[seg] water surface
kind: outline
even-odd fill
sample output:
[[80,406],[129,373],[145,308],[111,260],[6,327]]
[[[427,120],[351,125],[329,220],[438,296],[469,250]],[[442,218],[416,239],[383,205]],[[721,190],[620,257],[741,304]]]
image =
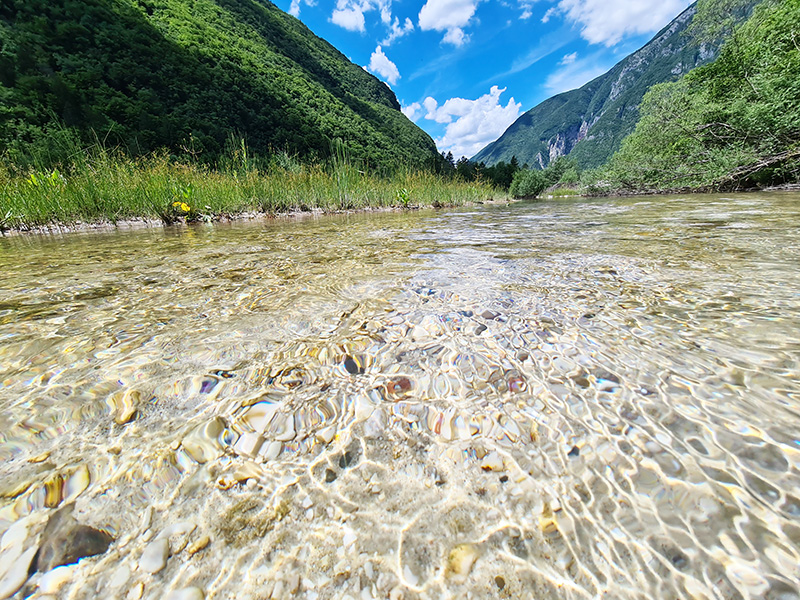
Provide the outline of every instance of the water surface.
[[[74,502],[77,520],[113,533],[115,541],[104,555],[82,560],[54,583],[34,574],[25,592],[62,598],[163,598],[171,591],[197,586],[209,598],[632,598],[800,599],[800,195],[766,194],[557,201],[445,211],[352,215],[305,220],[99,234],[0,239],[0,533],[8,546],[34,547],[52,509]],[[141,553],[160,535],[169,537],[171,557],[154,575],[141,568]]]

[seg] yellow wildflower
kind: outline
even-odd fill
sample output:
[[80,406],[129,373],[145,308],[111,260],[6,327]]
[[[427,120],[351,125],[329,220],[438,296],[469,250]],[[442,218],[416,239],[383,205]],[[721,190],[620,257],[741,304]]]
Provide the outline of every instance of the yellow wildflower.
[[185,203],[181,203],[180,206],[181,210],[188,213],[191,209],[189,205]]

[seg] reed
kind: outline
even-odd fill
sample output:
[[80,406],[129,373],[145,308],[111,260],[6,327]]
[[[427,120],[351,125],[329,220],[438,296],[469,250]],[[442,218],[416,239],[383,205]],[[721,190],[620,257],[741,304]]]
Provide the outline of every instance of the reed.
[[179,159],[164,152],[136,158],[105,148],[101,144],[72,153],[69,160],[54,164],[46,161],[20,168],[0,163],[0,230],[21,229],[60,224],[93,223],[138,219],[159,219],[166,224],[234,218],[245,213],[277,214],[318,209],[328,211],[389,207],[452,206],[487,200],[502,193],[486,184],[464,181],[431,173],[402,170],[380,175],[366,173],[350,162],[344,154],[335,150],[327,161],[301,163],[282,152],[268,159],[249,157],[245,145],[232,143],[226,158],[213,167],[202,164],[188,155]]

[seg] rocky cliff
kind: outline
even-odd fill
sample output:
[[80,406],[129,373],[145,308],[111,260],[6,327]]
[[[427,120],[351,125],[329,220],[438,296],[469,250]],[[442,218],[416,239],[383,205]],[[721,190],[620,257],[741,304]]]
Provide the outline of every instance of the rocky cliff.
[[606,73],[577,89],[562,93],[546,100],[524,114],[507,129],[500,138],[486,147],[473,157],[473,161],[491,165],[501,161],[509,162],[514,155],[521,164],[543,168],[556,158],[568,154],[576,158],[580,167],[587,168],[601,165],[618,149],[622,139],[632,131],[638,118],[638,107],[646,91],[655,84],[676,79],[696,66],[713,60],[720,44],[698,44],[685,32],[696,12],[695,3],[677,17],[642,48],[625,58]]

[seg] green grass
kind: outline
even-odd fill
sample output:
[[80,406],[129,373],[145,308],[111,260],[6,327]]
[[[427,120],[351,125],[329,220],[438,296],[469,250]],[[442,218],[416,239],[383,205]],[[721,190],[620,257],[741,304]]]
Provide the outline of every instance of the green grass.
[[134,219],[159,219],[166,224],[185,221],[210,221],[250,213],[276,214],[319,209],[329,211],[390,207],[453,206],[486,200],[499,195],[499,191],[481,182],[466,182],[421,171],[399,171],[387,176],[368,175],[339,155],[326,163],[300,164],[287,155],[280,155],[268,163],[235,155],[221,167],[212,168],[187,160],[181,161],[162,153],[140,158],[132,158],[102,150],[82,153],[68,166],[22,170],[0,164],[0,231],[61,224],[116,222]]
[[581,194],[580,190],[571,188],[559,187],[552,190],[545,192],[545,195],[556,197],[571,197],[580,196]]

